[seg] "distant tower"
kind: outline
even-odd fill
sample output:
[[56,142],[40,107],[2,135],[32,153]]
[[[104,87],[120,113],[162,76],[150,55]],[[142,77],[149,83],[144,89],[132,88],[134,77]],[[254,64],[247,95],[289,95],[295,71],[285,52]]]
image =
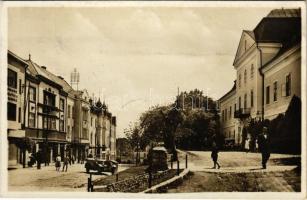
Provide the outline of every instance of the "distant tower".
[[[74,70],[71,74],[71,86],[75,89],[78,90],[78,85],[80,81],[80,76],[79,71],[78,73],[76,68],[74,68]],[[72,86],[76,86],[76,88],[75,88]]]

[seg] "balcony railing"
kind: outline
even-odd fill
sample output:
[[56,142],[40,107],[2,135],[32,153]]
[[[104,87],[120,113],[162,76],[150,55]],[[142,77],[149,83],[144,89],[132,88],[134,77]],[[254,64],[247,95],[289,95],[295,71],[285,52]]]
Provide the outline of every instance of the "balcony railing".
[[251,109],[249,108],[243,108],[236,110],[234,114],[234,118],[240,118],[240,119],[249,117],[250,115]]

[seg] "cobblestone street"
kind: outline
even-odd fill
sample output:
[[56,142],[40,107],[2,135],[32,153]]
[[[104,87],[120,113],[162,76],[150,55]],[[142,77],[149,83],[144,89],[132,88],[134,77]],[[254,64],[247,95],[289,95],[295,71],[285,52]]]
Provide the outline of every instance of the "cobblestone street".
[[[8,190],[11,191],[74,191],[86,191],[87,178],[90,176],[85,171],[84,164],[76,164],[69,166],[69,167],[67,172],[56,172],[54,165],[52,165],[45,167],[43,166],[39,171],[35,168],[30,168],[10,170],[8,172]],[[93,174],[92,177],[93,180],[109,175],[109,172],[104,174]],[[127,169],[126,167],[119,166],[118,172]]]

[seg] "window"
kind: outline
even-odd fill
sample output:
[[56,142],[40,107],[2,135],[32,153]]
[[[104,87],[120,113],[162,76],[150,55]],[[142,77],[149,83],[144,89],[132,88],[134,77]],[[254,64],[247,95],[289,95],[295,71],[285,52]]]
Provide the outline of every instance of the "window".
[[8,101],[7,106],[7,110],[8,108],[7,112],[7,116],[8,120],[12,121],[16,121],[16,104],[10,103]]
[[244,109],[247,108],[247,94],[245,94],[244,97]]
[[8,83],[8,87],[14,88],[17,89],[17,72],[14,71],[10,69],[8,69],[8,75],[7,79]]
[[51,106],[55,106],[55,95],[46,91],[44,91],[44,104],[47,105]]
[[56,119],[54,118],[52,118],[50,119],[51,123],[51,128],[52,130],[56,130]]
[[251,101],[250,104],[251,102],[251,107],[255,106],[254,105],[254,97],[253,90],[250,91],[250,97],[251,95],[250,99],[251,97]]
[[267,86],[266,89],[266,104],[269,104],[270,102],[270,86]]
[[64,111],[64,99],[60,98],[60,110]]
[[231,118],[232,111],[232,107],[230,105],[229,114],[229,118]]
[[69,104],[68,106],[68,111],[67,109],[68,118],[70,118],[71,114],[70,115],[71,110],[71,106]]
[[56,119],[54,118],[43,117],[43,128],[45,129],[52,130],[56,130]]
[[93,117],[91,117],[91,126],[93,126]]
[[225,109],[225,122],[227,119],[227,109]]
[[222,112],[222,121],[224,121],[224,109]]
[[19,79],[19,94],[23,93],[22,92],[22,85],[21,81],[23,80]]
[[247,80],[247,70],[245,68],[244,75],[244,84],[246,84]]
[[29,114],[28,125],[30,128],[34,128],[35,126],[35,113],[31,113],[31,111]]
[[254,66],[255,65],[251,64],[251,69],[250,74],[251,80],[254,76]]
[[59,122],[59,131],[64,132],[64,120],[60,119]]
[[30,101],[34,101],[35,103],[36,99],[36,88],[32,87],[29,87],[29,99]]
[[74,116],[74,106],[72,106],[72,116],[71,114],[73,120]]
[[239,109],[241,109],[241,97],[239,97]]
[[274,91],[273,96],[274,101],[277,101],[277,81],[275,81],[274,84],[274,89],[273,87]]
[[286,96],[290,96],[291,94],[291,74],[288,74],[286,77]]
[[241,72],[239,75],[239,79],[238,83],[239,89],[241,86]]
[[236,108],[236,104],[234,104],[234,116],[235,114]]
[[21,120],[21,108],[19,106],[18,111],[18,121],[20,124]]

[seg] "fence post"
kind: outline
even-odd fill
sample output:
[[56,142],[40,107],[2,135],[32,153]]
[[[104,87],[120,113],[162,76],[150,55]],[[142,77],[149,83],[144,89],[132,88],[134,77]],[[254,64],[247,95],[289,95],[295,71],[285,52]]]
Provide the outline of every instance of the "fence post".
[[118,182],[119,178],[119,176],[117,172],[116,174],[116,182]]
[[180,167],[179,164],[180,166],[179,159],[177,159],[177,175],[179,175],[179,171]]
[[185,167],[186,168],[188,168],[188,155],[186,153],[186,158],[185,162],[186,160]]
[[90,178],[88,178],[87,191],[90,192],[91,185],[91,181]]
[[152,186],[152,172],[150,168],[149,175],[148,184],[148,188],[151,188]]

